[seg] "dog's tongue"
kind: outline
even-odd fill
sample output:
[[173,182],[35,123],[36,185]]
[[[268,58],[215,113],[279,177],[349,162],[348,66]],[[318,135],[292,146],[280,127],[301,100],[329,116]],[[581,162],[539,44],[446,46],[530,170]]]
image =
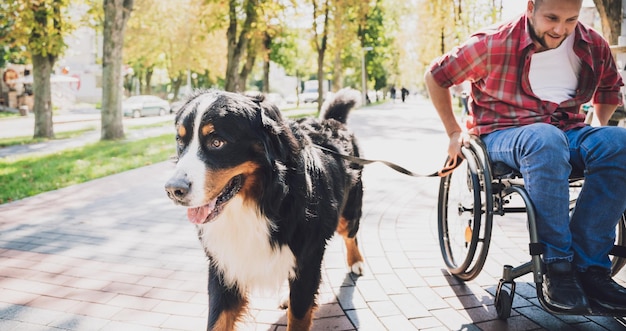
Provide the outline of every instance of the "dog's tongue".
[[187,213],[189,221],[195,224],[201,224],[205,222],[207,217],[214,208],[216,204],[216,200],[213,200],[208,204],[204,206],[193,208],[189,208]]

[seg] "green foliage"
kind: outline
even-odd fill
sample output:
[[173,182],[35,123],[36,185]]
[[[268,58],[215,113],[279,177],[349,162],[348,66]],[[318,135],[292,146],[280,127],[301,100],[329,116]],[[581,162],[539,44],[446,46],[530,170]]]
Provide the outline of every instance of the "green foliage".
[[[393,36],[388,33],[392,25],[389,21],[380,0],[372,7],[366,19],[364,28],[359,33],[364,47],[372,47],[372,50],[365,53],[366,67],[367,74],[370,79],[375,81],[374,89],[378,90],[387,87],[387,78],[389,74],[389,70],[395,71],[390,62],[392,51]],[[394,31],[393,27],[391,30]]]
[[8,63],[19,64],[26,64],[28,60],[26,56],[23,48],[13,46],[12,48],[8,43],[4,45],[0,45],[0,68],[5,67]]
[[62,54],[66,47],[64,37],[74,29],[74,25],[70,22],[67,10],[70,0],[41,0],[37,1],[23,0],[5,0],[0,7],[0,26],[4,27],[0,32],[0,41],[18,50],[25,46],[29,54],[37,54],[46,57],[56,57]]
[[227,21],[226,8],[222,4],[224,0],[193,0],[177,1],[135,0],[133,11],[126,28],[124,42],[124,63],[133,68],[133,75],[126,77],[126,88],[131,87],[130,82],[137,78],[143,90],[146,90],[147,78],[150,71],[158,72],[158,69],[166,69],[171,83],[171,92],[177,92],[180,86],[186,84],[187,71],[195,72],[199,76],[198,83],[205,84],[216,81],[219,75],[223,75],[227,56],[224,25]]
[[15,20],[10,10],[8,2],[0,3],[0,68],[5,67],[7,63],[25,64],[26,60],[24,53],[24,47],[20,47],[16,45],[14,37],[9,34],[14,28],[15,24]]
[[428,66],[435,59],[467,39],[472,32],[495,23],[500,20],[500,12],[503,0],[495,0],[491,1],[483,0],[443,0],[439,1],[419,0],[413,9],[415,11],[417,24],[413,24],[408,31],[405,40],[409,40],[416,45],[412,54],[415,59],[413,63],[420,78]]
[[[295,29],[284,29],[282,33],[275,37],[273,40],[270,51],[270,60],[282,66],[288,75],[302,77],[305,70],[307,75],[311,73],[316,69],[313,68],[314,60],[312,51],[307,41],[302,35],[302,31]],[[305,62],[309,59],[309,65]],[[308,68],[310,72],[305,69]]]

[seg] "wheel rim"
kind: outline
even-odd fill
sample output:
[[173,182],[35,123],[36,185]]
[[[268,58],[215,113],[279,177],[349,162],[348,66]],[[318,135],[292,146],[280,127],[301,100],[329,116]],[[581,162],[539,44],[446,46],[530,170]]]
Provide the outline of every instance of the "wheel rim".
[[[485,262],[490,240],[492,220],[491,179],[489,171],[475,154],[476,148],[471,152],[464,148],[465,162],[446,177],[442,178],[440,185],[438,226],[441,252],[445,263],[450,273],[463,280],[471,280],[479,274]],[[488,177],[489,181],[484,180]]]

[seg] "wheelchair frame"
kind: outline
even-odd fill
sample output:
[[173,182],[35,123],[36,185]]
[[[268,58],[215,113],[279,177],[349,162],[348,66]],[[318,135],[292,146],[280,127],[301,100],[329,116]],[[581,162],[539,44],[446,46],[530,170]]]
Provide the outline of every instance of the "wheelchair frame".
[[[543,265],[540,257],[543,252],[543,246],[539,242],[536,226],[535,211],[520,174],[502,164],[491,164],[484,146],[478,137],[473,137],[469,148],[461,148],[465,162],[447,176],[441,178],[438,203],[438,230],[441,253],[449,272],[460,280],[467,281],[476,278],[484,266],[489,248],[494,215],[503,216],[508,213],[526,213],[530,241],[529,246],[531,260],[516,267],[509,265],[503,266],[503,274],[496,289],[495,304],[498,318],[505,320],[510,316],[515,292],[515,279],[532,272],[537,291],[537,296],[543,308],[552,313],[565,314],[569,313],[548,304],[543,297],[542,285],[543,279]],[[612,275],[616,274],[626,263],[626,210],[617,225],[616,244],[612,253]],[[623,312],[617,313],[595,306],[591,308],[590,315],[624,316]],[[524,206],[518,207],[510,205],[512,195],[520,196]],[[571,179],[570,188],[574,189],[582,187],[583,179]],[[570,210],[575,206],[576,198],[570,198]],[[456,189],[460,189],[462,196],[454,196]],[[460,181],[462,187],[456,188],[455,179]],[[455,224],[451,218],[457,218]]]

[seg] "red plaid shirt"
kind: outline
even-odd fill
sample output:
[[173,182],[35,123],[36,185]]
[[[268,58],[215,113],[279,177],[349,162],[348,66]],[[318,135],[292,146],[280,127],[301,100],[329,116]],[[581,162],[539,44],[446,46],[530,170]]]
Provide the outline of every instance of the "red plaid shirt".
[[470,133],[480,135],[489,133],[497,130],[540,122],[553,124],[564,130],[585,126],[585,115],[581,110],[581,105],[593,99],[593,103],[620,105],[621,101],[620,88],[623,84],[608,44],[596,31],[579,22],[575,30],[574,52],[581,60],[581,68],[575,96],[558,104],[548,101],[542,101],[532,91],[529,79],[531,55],[536,51],[529,32],[530,28],[526,14],[518,18],[492,29],[476,33],[464,44],[455,48],[434,62],[430,70],[435,80],[443,87],[449,87],[467,80],[472,82],[470,110],[472,115],[468,126]]

